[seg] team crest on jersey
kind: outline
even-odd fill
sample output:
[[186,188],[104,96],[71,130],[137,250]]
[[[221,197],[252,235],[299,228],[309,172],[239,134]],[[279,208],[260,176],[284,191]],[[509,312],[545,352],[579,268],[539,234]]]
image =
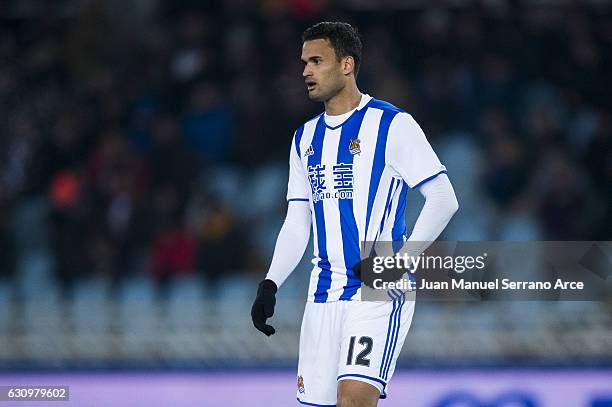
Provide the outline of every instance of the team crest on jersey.
[[314,154],[314,150],[312,146],[311,144],[307,149],[304,154],[304,158],[307,157],[312,156]]
[[360,139],[356,138],[357,139],[351,139],[350,142],[349,146],[349,150],[352,155],[359,154],[360,154],[361,150],[360,149]]
[[297,384],[299,393],[304,394],[305,392],[304,381],[302,376],[300,375],[299,375],[297,380]]

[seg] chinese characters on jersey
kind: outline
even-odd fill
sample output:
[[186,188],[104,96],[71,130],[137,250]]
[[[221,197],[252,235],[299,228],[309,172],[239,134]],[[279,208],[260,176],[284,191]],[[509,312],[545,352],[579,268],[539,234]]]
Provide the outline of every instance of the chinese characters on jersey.
[[308,166],[308,177],[312,191],[313,201],[315,203],[323,199],[353,199],[353,163],[339,163],[330,167],[331,166],[323,164],[312,165]]

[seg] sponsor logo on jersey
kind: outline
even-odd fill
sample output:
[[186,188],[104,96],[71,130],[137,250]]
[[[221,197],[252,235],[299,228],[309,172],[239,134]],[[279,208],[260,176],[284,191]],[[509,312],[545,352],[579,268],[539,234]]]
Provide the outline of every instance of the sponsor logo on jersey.
[[298,390],[300,394],[304,394],[305,392],[304,381],[302,376],[300,374],[297,379],[297,384]]
[[324,199],[353,199],[353,163],[339,163],[331,166],[323,164],[312,165],[308,166],[308,177],[311,188],[314,203]]
[[305,158],[314,154],[314,150],[311,144],[306,151],[304,153],[303,157]]

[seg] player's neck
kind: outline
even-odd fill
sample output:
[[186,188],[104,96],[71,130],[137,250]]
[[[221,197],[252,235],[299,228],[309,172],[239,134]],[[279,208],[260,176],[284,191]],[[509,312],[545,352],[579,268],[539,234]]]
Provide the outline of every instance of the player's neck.
[[354,82],[351,85],[347,86],[340,92],[329,100],[325,102],[325,110],[326,114],[333,116],[341,115],[350,111],[358,107],[361,100],[362,95]]

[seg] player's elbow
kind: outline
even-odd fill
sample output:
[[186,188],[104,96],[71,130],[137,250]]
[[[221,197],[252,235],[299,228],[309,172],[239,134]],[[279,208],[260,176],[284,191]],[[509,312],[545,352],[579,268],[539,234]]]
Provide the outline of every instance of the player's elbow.
[[445,201],[444,210],[441,212],[445,215],[441,215],[445,218],[447,224],[450,221],[459,208],[459,205],[456,197],[454,193]]
[[458,210],[459,208],[459,204],[456,195],[453,193],[448,205],[449,205],[449,211],[451,218]]

